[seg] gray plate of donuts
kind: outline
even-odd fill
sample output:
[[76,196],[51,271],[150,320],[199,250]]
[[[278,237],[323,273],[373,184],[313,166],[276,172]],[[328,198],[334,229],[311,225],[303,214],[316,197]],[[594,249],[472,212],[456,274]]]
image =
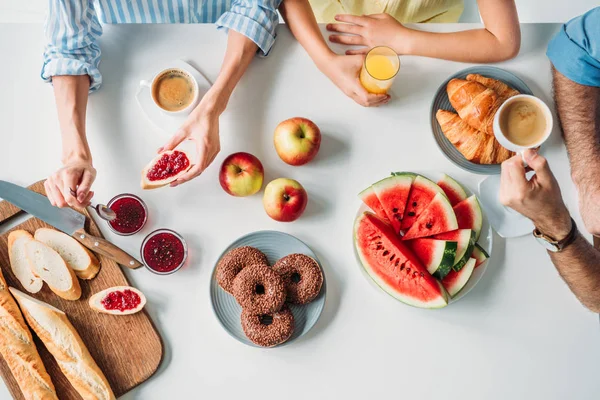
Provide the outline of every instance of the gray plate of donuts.
[[[222,326],[232,337],[245,344],[255,347],[271,347],[280,346],[290,343],[308,332],[317,322],[323,310],[326,297],[326,288],[325,277],[320,262],[314,252],[303,242],[291,235],[276,231],[258,231],[241,237],[229,245],[219,257],[213,270],[210,283],[210,292],[211,302],[215,315]],[[270,270],[279,261],[289,256],[298,254],[310,261],[314,260],[313,267],[323,279],[319,289],[312,288],[308,285],[313,282],[308,275],[310,271],[306,271],[307,278],[303,280],[295,273],[287,276],[298,285],[303,285],[312,289],[311,301],[301,305],[290,303],[290,291],[288,290],[285,304],[280,312],[269,313],[267,317],[261,312],[249,312],[247,308],[242,309],[235,297],[230,293],[237,290],[238,298],[243,286],[261,288],[259,300],[263,297],[272,293],[271,286],[280,285],[279,281],[273,283],[268,279],[264,282],[256,282],[250,278],[252,269],[261,270],[257,267],[244,268],[231,274],[231,282],[223,286],[223,265],[219,269],[219,265],[236,253],[239,248],[240,258],[255,260],[265,256]],[[257,314],[255,319],[259,332],[278,329],[277,334],[281,329],[275,326],[282,319],[291,318],[289,310],[293,316],[293,331],[287,340],[274,346],[270,344],[260,346],[249,339],[242,326],[242,311],[244,311],[244,318],[247,331],[250,324],[247,314]],[[263,273],[269,276],[273,274],[263,269]],[[254,260],[248,264],[255,264]],[[222,286],[227,287],[227,292]],[[248,250],[246,246],[253,248]],[[303,256],[309,256],[311,260]],[[246,254],[249,252],[257,254]]]

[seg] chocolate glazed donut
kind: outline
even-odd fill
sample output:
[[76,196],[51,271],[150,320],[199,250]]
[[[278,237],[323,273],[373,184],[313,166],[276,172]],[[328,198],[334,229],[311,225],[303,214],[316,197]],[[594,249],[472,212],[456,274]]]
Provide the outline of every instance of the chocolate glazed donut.
[[285,284],[287,293],[287,301],[296,304],[306,304],[312,301],[319,293],[321,289],[323,281],[323,274],[319,265],[313,258],[302,254],[291,254],[277,261],[273,267],[273,270],[281,275]]
[[233,284],[233,294],[237,301],[244,310],[254,314],[268,314],[280,310],[284,304],[286,297],[285,286],[281,277],[269,267],[264,265],[253,265],[245,268],[235,277]]
[[254,343],[263,347],[273,347],[286,341],[292,336],[294,329],[294,318],[292,313],[286,305],[280,311],[269,314],[255,314],[247,310],[243,310],[241,317],[241,322],[245,335]]
[[233,282],[235,278],[246,266],[260,264],[268,265],[268,261],[266,255],[259,250],[249,246],[243,246],[232,250],[225,254],[218,263],[216,270],[216,279],[219,285],[226,291],[231,294],[233,293]]

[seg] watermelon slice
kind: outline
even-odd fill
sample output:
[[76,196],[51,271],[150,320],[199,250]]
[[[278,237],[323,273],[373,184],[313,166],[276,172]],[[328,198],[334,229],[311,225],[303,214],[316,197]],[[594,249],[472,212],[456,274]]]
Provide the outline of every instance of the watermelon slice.
[[451,297],[455,297],[465,286],[472,275],[475,268],[476,262],[475,258],[470,258],[466,263],[462,269],[458,272],[453,270],[442,280],[442,284],[448,293]]
[[455,241],[457,242],[457,250],[453,270],[458,271],[462,268],[471,256],[475,243],[475,231],[468,229],[461,229],[436,235],[432,238],[437,239]]
[[372,185],[372,187],[388,219],[391,223],[396,233],[399,233],[401,229],[401,221],[406,205],[412,183],[416,175],[411,173],[397,173]]
[[465,191],[461,185],[455,180],[448,175],[444,174],[442,178],[436,183],[444,192],[448,198],[450,202],[453,207],[457,204],[466,199],[467,199],[467,195]]
[[476,263],[475,268],[476,268],[483,264],[490,257],[486,251],[478,244],[476,243],[473,250],[471,257],[475,259]]
[[437,193],[427,207],[419,216],[406,233],[402,239],[405,240],[431,236],[440,233],[456,230],[458,226],[457,220],[454,212],[446,196],[441,193]]
[[357,218],[354,228],[354,240],[357,253],[365,270],[373,280],[388,294],[405,303],[416,307],[427,308],[438,308],[445,307],[448,303],[447,295],[440,283],[431,276],[416,256],[403,243],[390,226],[370,212],[366,212]]
[[457,242],[424,238],[419,238],[413,240],[407,241],[406,245],[410,248],[426,267],[430,274],[439,279],[443,279],[451,270],[455,259],[457,247]]
[[389,221],[385,212],[372,186],[371,186],[359,193],[359,197],[363,202],[365,204],[372,210],[381,218],[385,220],[385,221]]
[[467,199],[457,204],[454,208],[458,223],[459,229],[471,229],[475,231],[475,241],[478,241],[482,229],[483,219],[482,211],[478,200],[474,194]]
[[401,227],[403,231],[407,231],[413,224],[420,215],[427,207],[437,193],[445,194],[440,187],[430,180],[424,177],[419,175],[415,179],[412,185],[404,214],[402,219],[402,223]]

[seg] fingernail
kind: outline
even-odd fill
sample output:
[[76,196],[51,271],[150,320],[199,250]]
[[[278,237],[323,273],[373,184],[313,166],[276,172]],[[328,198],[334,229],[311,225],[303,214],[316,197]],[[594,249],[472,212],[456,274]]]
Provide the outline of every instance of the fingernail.
[[161,153],[163,151],[163,147],[160,147],[157,151],[157,153]]
[[327,24],[326,27],[326,29],[331,29],[332,24]]
[[80,203],[84,203],[82,202],[84,201],[86,197],[82,192],[77,198]]
[[339,20],[339,15],[335,15],[334,19],[337,20]]

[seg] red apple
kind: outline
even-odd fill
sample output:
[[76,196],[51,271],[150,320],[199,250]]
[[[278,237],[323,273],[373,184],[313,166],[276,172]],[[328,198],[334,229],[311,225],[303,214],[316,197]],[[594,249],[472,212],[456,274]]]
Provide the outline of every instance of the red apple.
[[241,197],[252,195],[260,191],[263,183],[264,171],[262,164],[254,155],[244,152],[240,152],[229,155],[222,163],[219,176],[219,180],[222,187],[229,195]]
[[275,130],[274,137],[274,142],[275,148],[280,158],[286,163],[295,166],[304,165],[313,159],[316,155],[320,147],[321,139],[321,134],[319,128],[311,121],[307,119],[299,117],[295,117],[284,121],[279,124]]
[[290,222],[295,220],[301,216],[305,209],[308,201],[308,197],[307,193],[301,184],[295,180],[283,178],[279,178],[272,181],[266,186],[263,201],[264,208],[268,215],[274,220],[282,222]]

